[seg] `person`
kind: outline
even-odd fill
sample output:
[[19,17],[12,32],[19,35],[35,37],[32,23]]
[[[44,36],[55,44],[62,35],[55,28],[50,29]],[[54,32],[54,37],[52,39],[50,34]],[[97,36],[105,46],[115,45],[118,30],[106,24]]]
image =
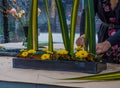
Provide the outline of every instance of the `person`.
[[[93,0],[94,4],[95,14],[99,17],[102,22],[99,29],[98,34],[98,43],[96,45],[96,54],[100,55],[103,54],[103,59],[109,62],[115,62],[120,63],[120,0]],[[84,31],[85,25],[85,12],[83,9],[82,18],[81,16],[80,31],[80,35],[76,41],[77,46],[81,45],[85,45],[84,39],[85,37]]]

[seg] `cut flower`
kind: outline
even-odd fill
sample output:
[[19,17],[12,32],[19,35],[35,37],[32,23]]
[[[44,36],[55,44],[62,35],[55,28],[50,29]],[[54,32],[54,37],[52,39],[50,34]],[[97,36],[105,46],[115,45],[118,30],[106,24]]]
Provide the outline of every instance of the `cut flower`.
[[78,58],[87,58],[88,56],[88,52],[86,51],[82,51],[84,50],[76,52],[75,56]]
[[49,60],[50,58],[50,54],[44,54],[41,56],[41,60]]

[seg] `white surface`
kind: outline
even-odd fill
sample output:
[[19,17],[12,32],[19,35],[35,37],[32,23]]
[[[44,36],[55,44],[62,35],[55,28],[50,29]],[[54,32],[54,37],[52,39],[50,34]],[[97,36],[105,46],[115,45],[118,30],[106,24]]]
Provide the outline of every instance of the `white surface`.
[[[60,79],[75,77],[79,77],[84,76],[91,75],[93,74],[89,74],[77,72],[73,72],[57,71],[40,70],[24,69],[12,68],[12,57],[0,57],[0,80],[9,81],[22,82],[33,83],[37,83],[50,84],[55,85],[70,86],[74,88],[74,87],[91,88],[120,88],[119,86],[120,82],[120,81],[100,81],[102,82],[96,81],[90,81],[78,80],[72,81],[74,80],[62,80]],[[108,69],[102,72],[103,73],[114,71],[119,71],[120,69],[120,65],[116,64],[112,65],[113,64],[108,64]]]

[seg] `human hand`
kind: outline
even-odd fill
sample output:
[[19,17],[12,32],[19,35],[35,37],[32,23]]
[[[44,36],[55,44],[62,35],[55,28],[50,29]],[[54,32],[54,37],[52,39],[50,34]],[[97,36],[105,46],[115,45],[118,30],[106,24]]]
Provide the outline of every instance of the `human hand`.
[[101,43],[98,43],[96,46],[96,54],[99,54],[97,55],[102,54],[108,51],[111,46],[110,42],[109,41],[105,41]]
[[76,41],[76,45],[79,46],[85,46],[85,42],[84,38],[85,40],[85,35],[84,34],[80,36],[79,36]]

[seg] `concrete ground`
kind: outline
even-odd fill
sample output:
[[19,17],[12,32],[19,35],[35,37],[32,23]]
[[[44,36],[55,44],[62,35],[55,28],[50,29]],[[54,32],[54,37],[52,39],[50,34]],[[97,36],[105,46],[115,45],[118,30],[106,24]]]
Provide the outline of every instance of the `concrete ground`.
[[[91,75],[94,75],[92,74],[83,73],[77,72],[72,72],[60,71],[56,71],[40,70],[27,69],[23,69],[13,68],[12,65],[12,58],[14,57],[3,56],[5,57],[1,56],[0,57],[0,80],[14,82],[22,82],[29,83],[46,84],[55,85],[66,86],[66,88],[71,87],[76,88],[74,87],[83,88],[120,88],[120,81],[93,81],[77,80],[61,80],[65,78],[79,77]],[[107,64],[108,67],[107,70],[104,71],[98,74],[104,73],[118,71],[120,71],[120,64]],[[24,46],[22,46],[22,43],[7,43],[9,44],[5,43],[7,44],[0,44],[2,46],[16,48],[14,47],[20,48],[24,48]],[[62,49],[63,45],[56,45],[56,47],[61,47]]]

